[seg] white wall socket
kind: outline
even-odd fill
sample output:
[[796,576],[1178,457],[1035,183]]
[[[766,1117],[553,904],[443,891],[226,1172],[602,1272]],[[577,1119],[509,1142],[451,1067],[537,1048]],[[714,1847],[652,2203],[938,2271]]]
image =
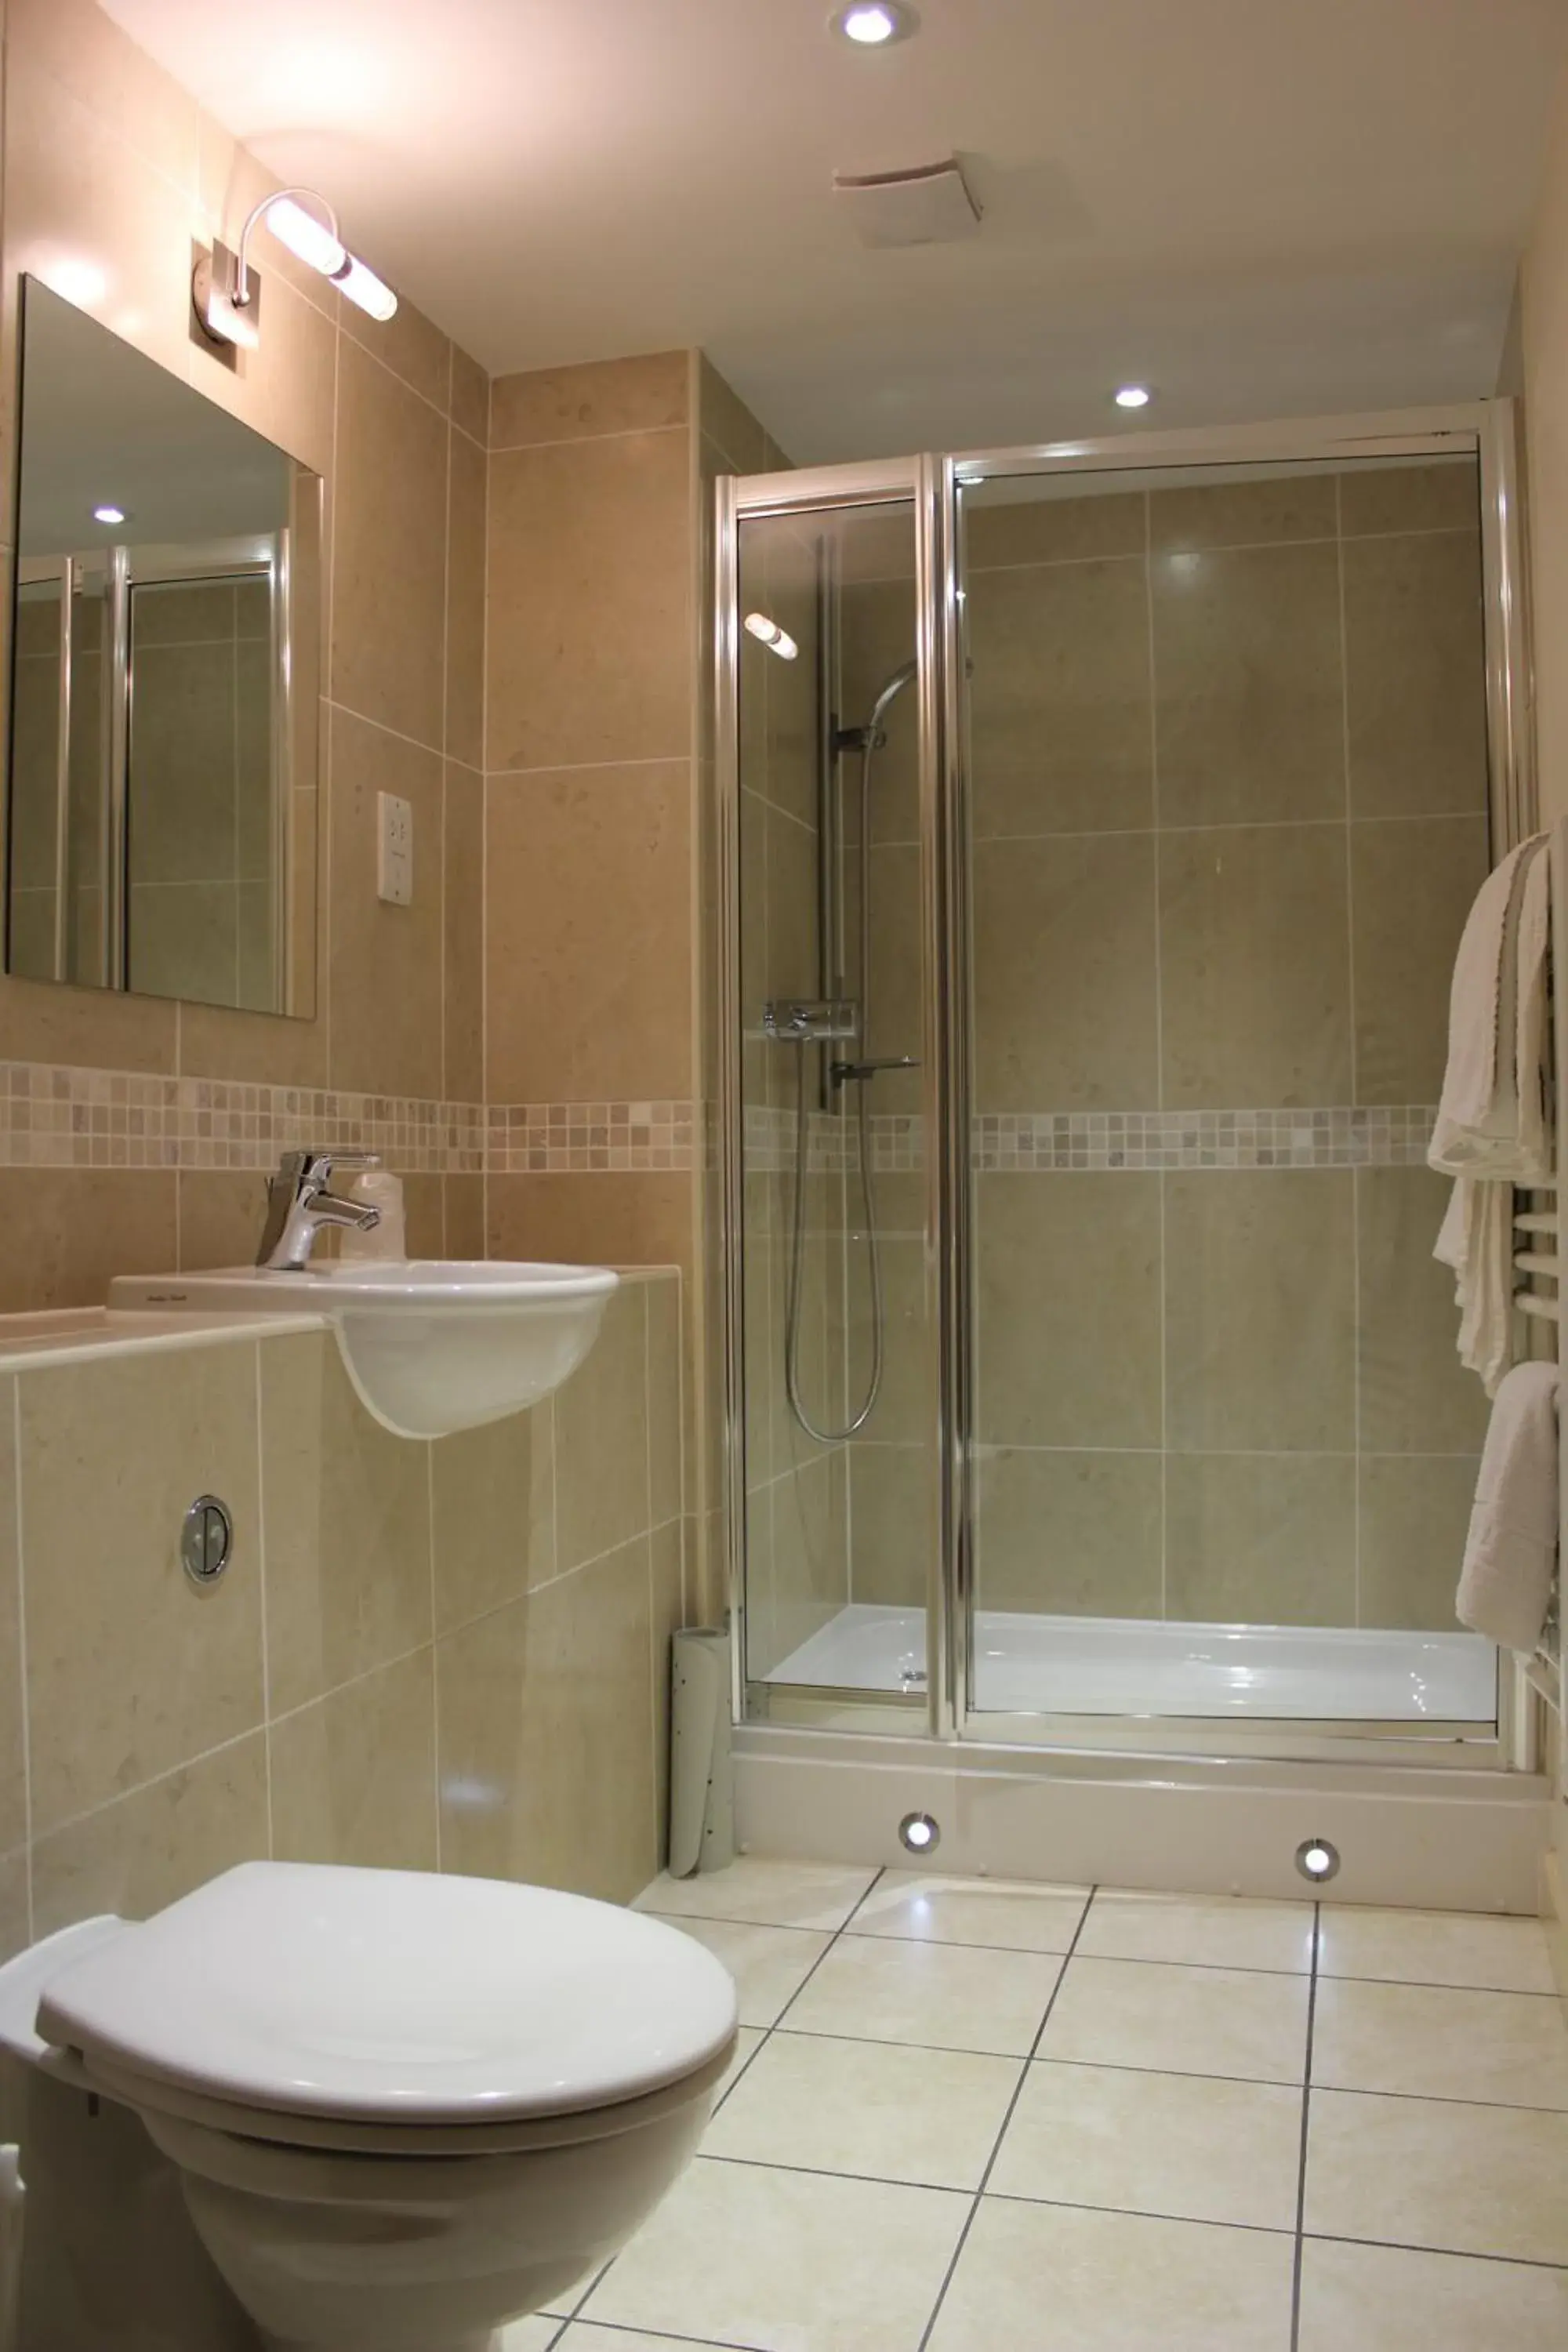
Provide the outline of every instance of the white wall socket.
[[377,794],[378,840],[377,868],[377,896],[384,902],[405,907],[413,901],[413,809],[409,801],[384,792]]

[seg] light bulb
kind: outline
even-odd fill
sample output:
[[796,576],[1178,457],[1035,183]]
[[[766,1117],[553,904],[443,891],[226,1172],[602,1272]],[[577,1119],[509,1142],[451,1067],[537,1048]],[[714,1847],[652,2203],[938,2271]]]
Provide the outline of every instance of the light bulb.
[[1118,388],[1113,394],[1115,404],[1125,409],[1138,409],[1149,404],[1152,395],[1148,387],[1136,384],[1129,384]]
[[398,306],[397,296],[359,257],[348,255],[340,268],[328,273],[343,294],[374,319],[384,322],[394,317]]
[[110,526],[122,524],[127,519],[125,511],[111,504],[104,504],[94,508],[91,518],[99,523]]
[[903,5],[903,0],[856,0],[856,4],[840,9],[831,21],[834,31],[857,46],[879,47],[910,36],[917,28],[919,21],[912,8]]
[[350,260],[341,241],[326,225],[288,196],[280,196],[267,208],[265,223],[275,237],[310,267],[329,277],[336,277]]
[[798,656],[798,646],[793,638],[767,615],[759,612],[752,612],[745,616],[743,625],[750,634],[781,658],[793,661]]
[[899,1835],[907,1851],[919,1853],[933,1851],[940,1842],[941,1833],[939,1824],[929,1813],[915,1812],[905,1816],[899,1825]]

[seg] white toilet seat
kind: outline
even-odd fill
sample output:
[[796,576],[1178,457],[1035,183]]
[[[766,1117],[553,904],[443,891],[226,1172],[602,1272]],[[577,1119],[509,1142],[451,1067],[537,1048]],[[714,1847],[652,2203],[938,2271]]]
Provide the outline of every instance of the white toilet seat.
[[735,1995],[728,1973],[696,1942],[644,1916],[546,1889],[500,1882],[313,1865],[258,1863],[240,1865],[143,1924],[127,1927],[47,1979],[37,2010],[37,2031],[47,2042],[77,2053],[87,2078],[121,2102],[248,2139],[301,2147],[441,2156],[565,2146],[635,2128],[689,2101],[721,2074],[734,2041]]

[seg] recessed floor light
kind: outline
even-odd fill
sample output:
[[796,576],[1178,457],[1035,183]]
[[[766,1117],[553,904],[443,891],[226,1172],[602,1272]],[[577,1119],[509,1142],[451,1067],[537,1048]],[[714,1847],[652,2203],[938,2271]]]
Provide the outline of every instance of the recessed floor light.
[[92,509],[92,519],[100,524],[112,526],[123,523],[127,519],[125,511],[111,504],[103,504]]
[[1148,387],[1136,384],[1128,384],[1118,388],[1113,394],[1115,404],[1125,409],[1140,409],[1149,404],[1152,395]]
[[847,40],[861,47],[880,47],[909,37],[918,29],[919,19],[912,8],[905,5],[903,0],[856,0],[856,4],[838,10],[830,20],[832,29]]

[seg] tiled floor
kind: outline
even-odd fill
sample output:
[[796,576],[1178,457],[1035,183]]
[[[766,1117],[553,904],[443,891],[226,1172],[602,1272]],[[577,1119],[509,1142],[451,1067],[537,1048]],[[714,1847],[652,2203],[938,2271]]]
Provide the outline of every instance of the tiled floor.
[[1535,1922],[1044,1888],[747,1859],[696,1882],[660,1882],[642,1899],[718,1952],[740,1984],[742,2048],[699,2159],[663,2208],[570,2312],[508,2330],[505,2352],[668,2352],[672,2344],[769,2352],[1563,2352],[1568,2344],[1568,2036]]

